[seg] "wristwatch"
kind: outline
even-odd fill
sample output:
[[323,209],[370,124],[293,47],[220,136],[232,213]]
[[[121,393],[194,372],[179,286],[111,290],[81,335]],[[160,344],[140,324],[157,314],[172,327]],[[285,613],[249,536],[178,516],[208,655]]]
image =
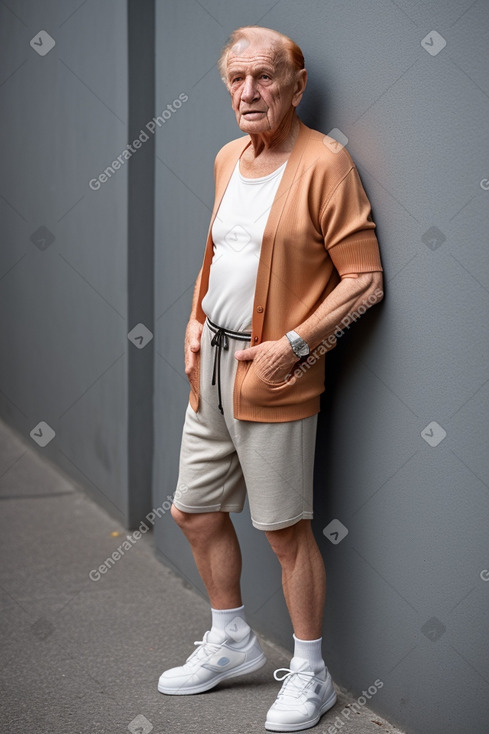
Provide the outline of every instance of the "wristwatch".
[[292,330],[288,332],[287,331],[286,336],[290,343],[292,349],[295,354],[299,359],[309,355],[310,351],[308,344],[294,331]]

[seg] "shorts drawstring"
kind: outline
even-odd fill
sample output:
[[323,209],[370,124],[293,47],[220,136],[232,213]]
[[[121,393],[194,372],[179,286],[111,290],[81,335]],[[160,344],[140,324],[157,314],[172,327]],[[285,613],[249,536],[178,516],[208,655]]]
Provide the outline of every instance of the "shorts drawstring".
[[242,341],[251,341],[251,334],[248,332],[238,332],[229,330],[218,326],[213,323],[207,317],[207,322],[214,335],[211,341],[211,346],[216,348],[214,356],[214,360],[212,378],[212,386],[216,385],[216,379],[217,377],[218,397],[218,407],[221,413],[224,413],[222,404],[221,383],[221,354],[223,349],[227,351],[229,348],[229,339],[228,337]]
[[217,373],[218,397],[218,408],[223,415],[221,388],[221,349],[228,350],[229,344],[227,335],[224,329],[219,328],[215,334],[211,341],[211,346],[216,346],[217,348],[215,352],[212,379],[212,385],[216,385],[216,371]]

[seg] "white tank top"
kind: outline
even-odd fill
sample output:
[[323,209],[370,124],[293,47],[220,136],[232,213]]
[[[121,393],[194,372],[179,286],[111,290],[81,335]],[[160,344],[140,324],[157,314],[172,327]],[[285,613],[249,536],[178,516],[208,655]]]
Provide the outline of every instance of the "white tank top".
[[269,175],[258,178],[246,178],[241,175],[238,160],[222,200],[212,228],[212,237],[214,245],[214,252],[210,270],[208,290],[202,302],[203,311],[210,320],[221,327],[236,331],[250,331],[256,280],[263,234],[272,204],[286,166],[287,161]]

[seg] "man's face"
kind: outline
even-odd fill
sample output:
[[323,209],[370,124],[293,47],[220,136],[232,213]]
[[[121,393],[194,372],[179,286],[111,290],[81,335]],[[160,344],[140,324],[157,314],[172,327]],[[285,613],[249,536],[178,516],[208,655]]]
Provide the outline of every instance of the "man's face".
[[301,95],[294,94],[295,86],[295,75],[291,70],[286,56],[283,50],[266,37],[261,39],[252,40],[242,39],[234,45],[227,57],[227,83],[238,125],[243,132],[253,134],[276,131],[285,116],[299,103]]

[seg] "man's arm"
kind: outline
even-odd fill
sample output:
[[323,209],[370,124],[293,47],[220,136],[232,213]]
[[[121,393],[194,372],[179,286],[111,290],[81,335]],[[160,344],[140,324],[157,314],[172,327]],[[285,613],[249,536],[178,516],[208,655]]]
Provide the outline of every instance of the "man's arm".
[[[339,283],[308,319],[294,329],[308,344],[311,352],[320,344],[328,339],[341,325],[342,320],[348,319],[353,322],[360,306],[368,308],[382,299],[382,271],[345,275]],[[235,357],[241,361],[254,360],[256,367],[263,377],[272,382],[280,382],[284,380],[298,360],[290,345],[288,338],[284,335],[280,340],[264,342],[260,345],[236,352]]]
[[365,311],[357,311],[362,305],[366,309],[383,299],[383,277],[381,271],[344,275],[340,282],[309,318],[294,330],[306,341],[312,351],[334,333],[337,329],[341,329],[341,322],[346,319],[350,324],[354,321],[357,314]]
[[191,384],[193,379],[196,365],[196,355],[200,349],[201,336],[203,325],[197,319],[198,296],[199,296],[202,273],[202,267],[197,277],[194,289],[191,311],[185,334],[185,372]]

